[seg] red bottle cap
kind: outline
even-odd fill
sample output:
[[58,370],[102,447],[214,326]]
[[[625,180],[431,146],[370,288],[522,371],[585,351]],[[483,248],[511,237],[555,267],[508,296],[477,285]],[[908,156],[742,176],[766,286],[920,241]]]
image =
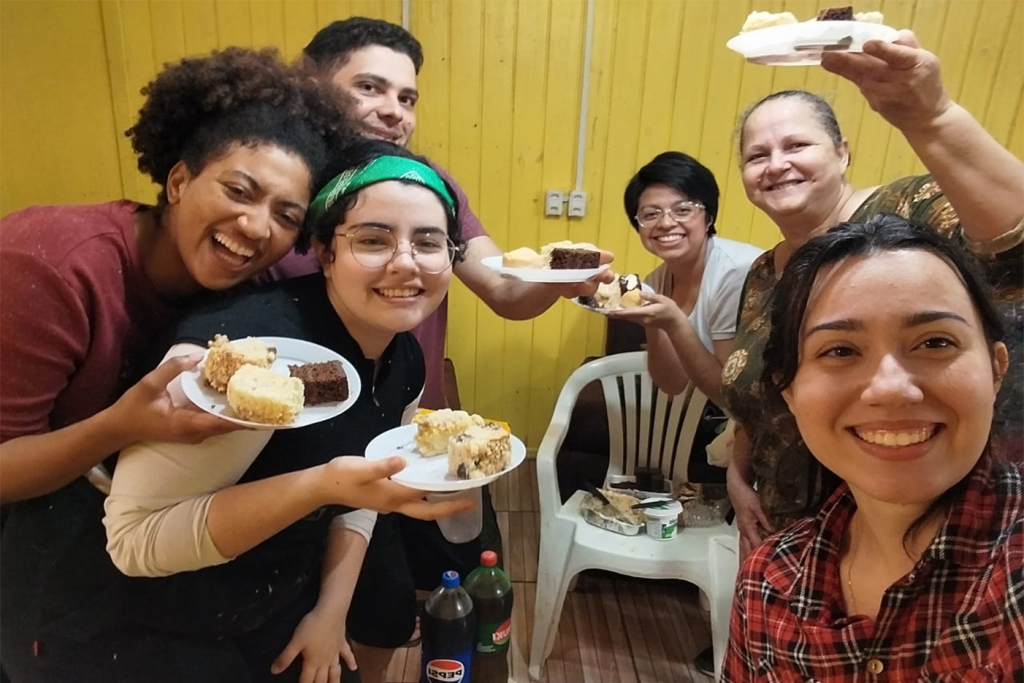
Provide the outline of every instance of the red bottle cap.
[[481,564],[485,567],[492,567],[496,566],[497,562],[497,556],[496,552],[488,550],[481,553]]

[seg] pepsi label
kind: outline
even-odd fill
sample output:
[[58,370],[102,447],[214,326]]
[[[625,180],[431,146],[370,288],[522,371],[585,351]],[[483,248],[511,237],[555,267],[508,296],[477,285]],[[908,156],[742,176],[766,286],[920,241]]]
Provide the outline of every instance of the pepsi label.
[[426,675],[428,681],[439,683],[460,683],[464,680],[465,674],[465,667],[462,662],[452,659],[433,659],[428,662],[426,666]]

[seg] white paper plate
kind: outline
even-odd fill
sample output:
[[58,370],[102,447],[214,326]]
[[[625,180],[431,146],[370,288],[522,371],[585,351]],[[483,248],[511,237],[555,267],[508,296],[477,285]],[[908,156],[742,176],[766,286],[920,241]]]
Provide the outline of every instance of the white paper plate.
[[[609,309],[591,306],[581,303],[579,296],[571,299],[572,302],[581,307],[586,309],[606,316],[609,312]],[[641,283],[641,291],[653,295],[654,291],[647,283]],[[628,309],[613,309],[611,310],[626,310]]]
[[831,51],[862,52],[864,42],[877,39],[892,42],[898,37],[898,30],[881,24],[853,21],[807,21],[799,23],[774,26],[739,34],[727,42],[727,47],[741,54],[748,60],[755,63],[779,66],[795,66],[820,64],[823,52]]
[[579,283],[587,281],[610,267],[607,263],[593,269],[542,269],[520,268],[507,268],[502,265],[502,256],[483,257],[481,263],[496,273],[528,282],[541,283]]
[[407,467],[390,478],[394,481],[414,489],[443,492],[464,490],[481,487],[516,468],[525,460],[526,454],[525,444],[514,435],[510,436],[511,455],[509,465],[499,473],[481,478],[465,480],[447,475],[447,455],[441,455],[430,457],[423,457],[416,448],[414,437],[417,427],[414,423],[392,429],[377,436],[366,446],[365,457],[369,460],[377,460],[394,455],[402,455],[407,461]]
[[237,424],[258,429],[289,429],[303,427],[330,419],[348,410],[358,398],[361,388],[360,378],[356,369],[348,360],[330,349],[305,341],[278,337],[259,337],[257,338],[277,348],[277,357],[270,369],[285,376],[289,375],[288,365],[330,361],[338,361],[342,363],[348,381],[349,395],[345,401],[305,407],[292,423],[284,425],[272,425],[244,420],[236,416],[228,404],[225,395],[212,388],[201,375],[205,360],[194,369],[182,374],[182,386],[187,397],[197,406],[205,411]]

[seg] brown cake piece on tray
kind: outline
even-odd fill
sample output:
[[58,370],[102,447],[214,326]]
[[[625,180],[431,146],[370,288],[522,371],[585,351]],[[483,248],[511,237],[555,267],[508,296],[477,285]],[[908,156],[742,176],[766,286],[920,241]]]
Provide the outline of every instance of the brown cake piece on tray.
[[817,21],[854,21],[853,6],[845,6],[839,7],[828,8],[821,10],[816,18]]
[[311,406],[344,401],[348,398],[349,390],[347,379],[341,361],[328,361],[327,362],[311,363],[300,365],[289,365],[290,376],[301,380],[304,386],[304,402],[306,406]]

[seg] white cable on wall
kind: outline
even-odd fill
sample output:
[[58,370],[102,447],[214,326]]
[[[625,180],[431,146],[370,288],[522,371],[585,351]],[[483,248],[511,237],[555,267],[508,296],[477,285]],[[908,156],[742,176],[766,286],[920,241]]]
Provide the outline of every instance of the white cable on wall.
[[410,28],[410,0],[402,0],[401,9],[401,24],[402,28],[409,32]]
[[586,0],[586,29],[584,47],[584,55],[582,69],[580,110],[579,115],[576,169],[574,191],[583,191],[584,170],[589,92],[589,83],[594,25],[595,0]]

